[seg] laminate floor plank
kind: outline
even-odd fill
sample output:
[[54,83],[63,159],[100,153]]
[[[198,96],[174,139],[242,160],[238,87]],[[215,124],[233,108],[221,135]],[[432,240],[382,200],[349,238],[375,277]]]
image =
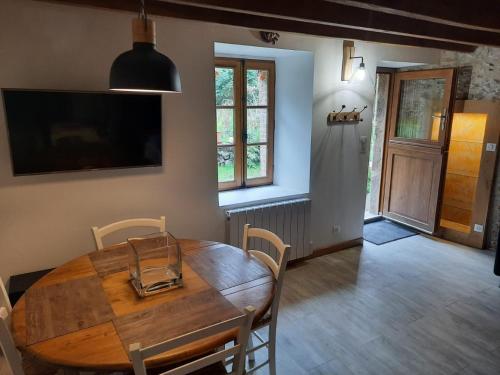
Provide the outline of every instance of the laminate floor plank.
[[[353,248],[296,264],[286,271],[278,323],[277,366],[278,374],[345,375],[500,375],[500,369],[500,279],[494,276],[492,270],[495,254],[491,251],[477,250],[427,236],[419,235],[378,246],[365,242],[363,246]],[[263,368],[257,374],[268,375],[268,368]],[[267,356],[257,352],[257,361]]]
[[499,348],[485,356],[479,360],[475,361],[470,361],[469,366],[462,370],[461,375],[483,375],[498,374],[500,371],[500,348]]

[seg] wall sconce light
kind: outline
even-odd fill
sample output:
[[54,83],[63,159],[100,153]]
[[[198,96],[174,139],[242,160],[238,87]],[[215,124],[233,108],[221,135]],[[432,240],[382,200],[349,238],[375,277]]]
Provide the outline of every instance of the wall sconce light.
[[[341,80],[346,81],[355,80],[360,81],[364,79],[366,74],[366,71],[363,57],[359,56],[355,56],[355,50],[353,41],[343,41],[343,54],[342,69]],[[353,72],[352,63],[354,59],[361,59],[361,62],[358,68]]]

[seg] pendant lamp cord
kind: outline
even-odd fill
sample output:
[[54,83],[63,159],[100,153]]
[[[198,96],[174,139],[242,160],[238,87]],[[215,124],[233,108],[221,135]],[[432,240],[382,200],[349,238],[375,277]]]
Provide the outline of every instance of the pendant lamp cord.
[[140,4],[139,17],[140,18],[144,20],[144,25],[146,31],[148,27],[147,19],[149,19],[145,10],[145,0],[140,0]]

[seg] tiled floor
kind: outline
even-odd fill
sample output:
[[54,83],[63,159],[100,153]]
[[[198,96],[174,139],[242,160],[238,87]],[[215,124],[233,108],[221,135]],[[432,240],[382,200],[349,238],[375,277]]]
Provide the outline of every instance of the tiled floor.
[[[500,278],[493,276],[493,252],[476,250],[419,235],[379,246],[370,244],[314,259],[287,271],[278,327],[278,374],[337,374],[374,374],[378,375],[407,374],[500,374]],[[258,373],[267,375],[267,369]]]

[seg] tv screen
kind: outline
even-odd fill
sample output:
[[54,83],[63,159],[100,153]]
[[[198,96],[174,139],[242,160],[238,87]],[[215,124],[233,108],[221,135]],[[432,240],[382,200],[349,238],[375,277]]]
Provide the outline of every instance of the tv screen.
[[14,175],[20,175],[82,170],[151,166],[159,166],[162,162],[161,129],[161,96],[130,94],[23,90],[13,89],[2,89]]

